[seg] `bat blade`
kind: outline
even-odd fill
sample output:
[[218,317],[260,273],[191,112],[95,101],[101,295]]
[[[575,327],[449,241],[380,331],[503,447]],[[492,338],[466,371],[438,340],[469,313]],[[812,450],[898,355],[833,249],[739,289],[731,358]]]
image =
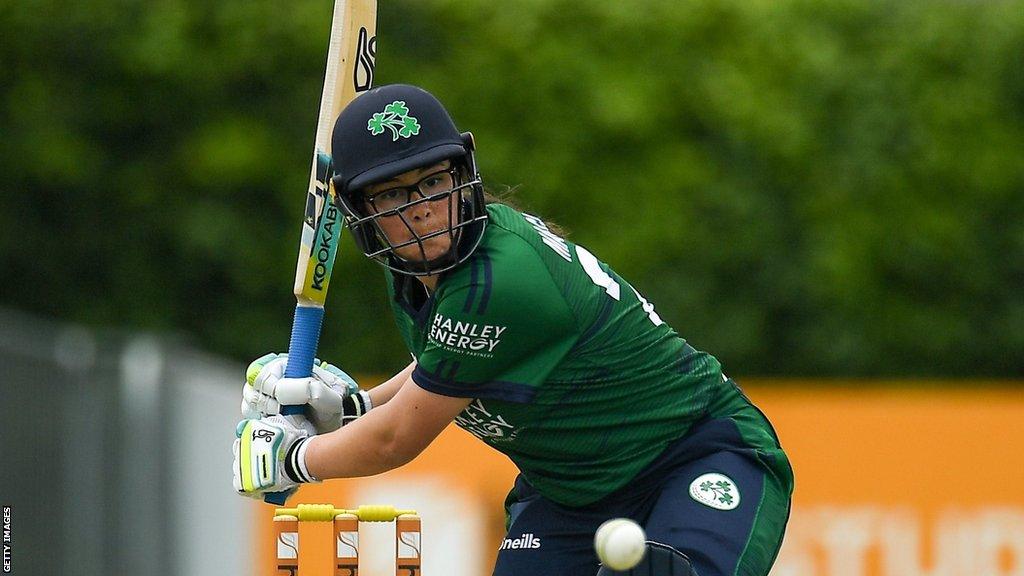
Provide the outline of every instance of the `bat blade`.
[[[360,93],[370,89],[373,79],[376,51],[376,0],[335,0],[324,85],[321,99],[293,291],[297,300],[285,376],[293,379],[311,375],[322,324],[325,303],[343,224],[341,215],[334,203],[330,179],[332,170],[330,152],[331,132],[335,121],[343,108]],[[282,414],[299,416],[304,408],[300,406],[282,406]],[[288,494],[268,494],[264,500],[277,504],[283,503]]]

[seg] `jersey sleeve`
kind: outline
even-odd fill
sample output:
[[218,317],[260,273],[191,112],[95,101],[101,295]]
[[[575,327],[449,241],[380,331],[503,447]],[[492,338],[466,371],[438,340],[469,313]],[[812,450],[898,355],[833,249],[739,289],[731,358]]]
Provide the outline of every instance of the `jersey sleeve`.
[[444,291],[427,326],[426,343],[412,377],[416,384],[429,391],[447,396],[492,399],[522,403],[530,403],[539,387],[573,347],[578,333],[573,313],[541,260],[532,251],[479,250],[472,262],[468,281]]

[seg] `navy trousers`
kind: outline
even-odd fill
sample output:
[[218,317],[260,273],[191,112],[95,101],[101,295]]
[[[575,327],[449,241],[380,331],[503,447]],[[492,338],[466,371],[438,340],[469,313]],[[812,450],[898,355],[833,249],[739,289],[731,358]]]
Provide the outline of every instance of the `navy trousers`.
[[505,504],[510,525],[495,566],[494,576],[595,576],[600,565],[593,546],[594,533],[603,521],[618,517],[631,518],[644,527],[648,540],[671,546],[688,556],[698,576],[766,576],[777,554],[789,515],[792,475],[778,474],[779,466],[772,458],[786,458],[780,451],[777,455],[745,446],[734,422],[726,417],[699,423],[683,438],[670,445],[660,457],[623,488],[593,504],[582,507],[568,507],[544,498],[520,475]]

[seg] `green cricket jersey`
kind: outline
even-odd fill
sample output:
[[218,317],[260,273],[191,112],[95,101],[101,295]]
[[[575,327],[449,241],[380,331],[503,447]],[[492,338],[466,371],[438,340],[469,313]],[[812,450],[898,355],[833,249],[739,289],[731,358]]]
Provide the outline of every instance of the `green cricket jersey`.
[[400,331],[418,364],[412,376],[416,384],[433,393],[475,399],[456,420],[458,425],[512,459],[526,479],[543,495],[564,505],[579,506],[594,502],[625,484],[715,406],[739,410],[749,405],[723,376],[717,359],[692,347],[661,319],[641,294],[583,247],[556,236],[539,219],[499,204],[488,205],[489,222],[480,245],[466,262],[444,275],[429,299],[417,279],[387,273],[391,302]]

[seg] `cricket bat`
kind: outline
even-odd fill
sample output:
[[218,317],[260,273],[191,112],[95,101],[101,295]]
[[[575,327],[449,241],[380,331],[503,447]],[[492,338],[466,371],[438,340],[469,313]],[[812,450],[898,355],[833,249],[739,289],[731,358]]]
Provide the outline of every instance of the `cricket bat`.
[[[342,109],[360,93],[370,89],[374,74],[376,46],[376,0],[335,0],[324,84],[319,110],[313,155],[293,291],[297,301],[289,346],[285,377],[302,378],[311,375],[324,314],[324,306],[343,225],[342,215],[334,203],[330,180],[333,171],[330,149],[333,126]],[[266,494],[266,502],[282,505],[288,493]],[[287,415],[302,415],[303,406],[281,406],[281,413]]]

